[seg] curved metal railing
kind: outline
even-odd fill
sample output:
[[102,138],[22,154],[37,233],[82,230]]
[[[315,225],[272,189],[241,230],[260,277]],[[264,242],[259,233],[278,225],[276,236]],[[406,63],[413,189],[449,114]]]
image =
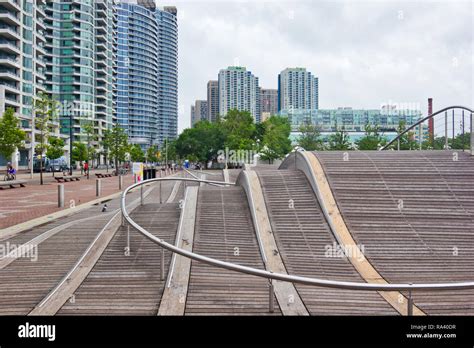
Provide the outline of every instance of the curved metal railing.
[[[364,283],[330,280],[291,275],[273,272],[236,264],[201,255],[190,251],[184,250],[163,240],[155,236],[139,225],[130,217],[126,207],[126,197],[129,191],[139,186],[155,182],[170,181],[180,181],[213,184],[223,184],[219,182],[207,180],[173,177],[175,178],[160,178],[152,179],[131,185],[122,193],[121,202],[121,206],[123,217],[130,225],[147,238],[163,248],[188,258],[222,268],[238,272],[265,278],[269,280],[276,280],[300,284],[323,287],[341,289],[363,291],[408,291],[409,293],[407,314],[411,315],[413,312],[413,302],[411,298],[412,291],[423,290],[427,291],[444,290],[459,290],[474,289],[474,281],[453,283],[432,283],[410,284],[386,284]],[[235,183],[230,183],[227,185],[238,185]]]
[[[392,140],[387,144],[380,149],[380,151],[386,150],[388,148],[393,144],[398,141],[401,137],[409,132],[421,124],[432,118],[449,110],[460,109],[466,111],[467,111],[472,114],[474,111],[471,109],[467,107],[461,106],[450,106],[445,108],[444,108],[434,113],[433,114],[421,119],[414,124],[409,127],[398,135]],[[447,140],[447,135],[446,137],[446,142]],[[472,129],[472,125],[471,123],[471,127]],[[472,116],[471,119],[472,121]],[[447,123],[446,126],[447,128]]]

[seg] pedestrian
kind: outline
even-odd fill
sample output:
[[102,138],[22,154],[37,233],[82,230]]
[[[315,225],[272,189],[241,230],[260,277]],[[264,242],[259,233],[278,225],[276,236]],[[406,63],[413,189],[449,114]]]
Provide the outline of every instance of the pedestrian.
[[84,169],[85,173],[89,179],[89,165],[87,161],[84,163]]

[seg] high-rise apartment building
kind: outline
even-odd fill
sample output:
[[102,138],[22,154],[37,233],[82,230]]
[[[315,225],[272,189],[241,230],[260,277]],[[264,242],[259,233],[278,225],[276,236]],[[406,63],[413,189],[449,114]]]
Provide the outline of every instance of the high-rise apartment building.
[[120,125],[127,131],[131,143],[140,145],[145,150],[151,146],[161,146],[166,138],[171,139],[175,138],[177,134],[177,26],[176,17],[177,13],[174,7],[157,8],[155,2],[151,0],[121,0],[118,7],[118,43],[117,118]]
[[[46,63],[44,59],[46,54],[45,45],[45,31],[46,27],[45,20],[46,15],[45,10],[46,1],[36,0],[38,1],[28,0],[19,1],[9,0],[0,0],[0,117],[8,107],[13,109],[20,120],[20,127],[26,132],[27,137],[25,149],[21,149],[8,159],[0,158],[0,166],[4,166],[9,160],[16,167],[20,169],[31,168],[33,163],[35,144],[38,139],[38,133],[34,126],[34,98],[40,92],[45,92],[45,73]],[[52,126],[52,135],[59,136],[59,127],[55,122]]]
[[190,121],[191,127],[194,127],[194,124],[197,122],[195,116],[195,106],[193,105],[191,105],[190,116]]
[[258,77],[256,77],[244,67],[230,67],[220,71],[218,83],[219,85],[219,116],[225,116],[229,110],[234,109],[242,111],[249,111],[256,122],[260,122],[260,108],[259,83]]
[[319,105],[318,78],[314,76],[304,68],[287,68],[280,73],[278,77],[278,91],[279,97],[278,106],[278,110],[299,110],[318,109]]
[[212,80],[208,82],[207,87],[207,93],[208,113],[208,117],[207,117],[210,122],[214,122],[217,121],[219,114],[219,86],[218,81]]
[[191,118],[192,122],[191,124],[192,128],[197,122],[204,120],[208,120],[208,102],[205,100],[196,100],[194,106],[192,106],[191,113]]
[[72,126],[74,141],[86,141],[85,125],[93,125],[94,139],[92,145],[100,152],[100,142],[106,129],[111,128],[114,121],[114,79],[116,56],[115,32],[116,28],[116,0],[99,0],[95,1],[71,0],[52,0],[46,2],[46,76],[47,92],[55,99],[61,103],[60,119],[61,133],[68,135]]
[[278,112],[278,90],[276,89],[262,89],[264,88],[260,89],[260,105],[261,113],[267,113],[271,115],[276,115]]
[[158,102],[159,124],[158,138],[161,145],[167,139],[171,140],[177,137],[178,117],[178,34],[177,11],[176,7],[170,6],[166,6],[156,12],[156,17],[158,25],[158,49],[157,53],[159,65],[158,66]]

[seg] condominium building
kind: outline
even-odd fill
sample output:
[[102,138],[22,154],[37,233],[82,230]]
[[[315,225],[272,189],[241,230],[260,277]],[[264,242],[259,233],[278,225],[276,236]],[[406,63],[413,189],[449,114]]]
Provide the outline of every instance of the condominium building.
[[156,17],[158,25],[158,49],[157,53],[159,65],[158,66],[158,103],[159,123],[158,140],[161,145],[167,139],[171,140],[177,138],[178,124],[178,34],[177,11],[176,7],[170,6],[166,6],[156,11]]
[[193,107],[194,113],[194,121],[191,126],[193,126],[198,122],[204,120],[208,120],[208,102],[205,100],[196,100],[194,108]]
[[236,109],[242,111],[246,111],[250,112],[256,122],[260,122],[260,106],[259,83],[259,79],[244,67],[229,67],[219,72],[218,86],[219,85],[219,116],[225,116],[229,110]]
[[190,116],[190,121],[191,127],[194,127],[195,123],[197,122],[195,116],[195,105],[191,105]]
[[278,90],[276,89],[262,89],[264,88],[260,89],[260,105],[261,113],[268,113],[271,115],[276,115],[278,112]]
[[207,119],[211,122],[216,122],[218,118],[219,114],[219,88],[218,81],[212,80],[208,82],[207,87],[207,95],[208,111],[208,115]]
[[176,8],[172,7],[158,8],[153,0],[120,0],[118,7],[118,42],[117,119],[119,123],[126,131],[132,144],[138,144],[145,150],[151,146],[161,146],[166,138],[171,139],[175,138],[177,134],[177,25],[176,17],[177,13]]
[[287,68],[280,73],[278,77],[278,110],[303,110],[312,109],[314,110],[319,108],[318,78],[314,76],[304,68]]
[[127,133],[131,144],[139,144],[144,150],[151,146],[159,145],[158,138],[159,124],[158,101],[157,97],[159,88],[158,83],[159,65],[156,53],[158,49],[158,24],[155,16],[156,10],[155,4],[120,2],[118,8],[118,51],[117,102],[117,121]]
[[106,129],[111,128],[114,121],[114,80],[116,53],[115,31],[116,27],[116,5],[115,0],[99,0],[95,1],[71,0],[53,0],[47,1],[46,11],[46,84],[48,93],[55,99],[61,103],[60,119],[61,133],[69,135],[72,126],[73,134],[73,141],[86,141],[84,125],[92,125],[94,130],[94,139],[93,146],[100,152],[100,142]]
[[[21,1],[13,0],[0,0],[0,117],[7,108],[13,108],[20,121],[20,126],[27,134],[25,149],[19,149],[10,159],[0,158],[0,166],[4,166],[9,160],[16,167],[20,169],[32,168],[35,144],[38,139],[38,133],[35,129],[34,122],[34,97],[40,92],[45,92],[45,72],[46,64],[44,58],[46,54],[45,45],[45,31],[46,27],[45,20],[45,9],[46,1],[36,0],[25,0]],[[59,136],[59,128],[57,123],[53,123],[51,135]]]

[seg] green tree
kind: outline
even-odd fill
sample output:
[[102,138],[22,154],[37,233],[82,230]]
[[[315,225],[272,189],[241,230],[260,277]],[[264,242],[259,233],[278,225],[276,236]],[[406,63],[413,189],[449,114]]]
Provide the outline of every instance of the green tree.
[[98,137],[96,133],[95,132],[95,121],[93,120],[83,120],[81,127],[82,129],[83,134],[85,134],[85,139],[88,155],[88,160],[93,161],[96,155],[95,150],[93,147],[92,143],[98,139]]
[[49,136],[52,126],[52,122],[56,122],[58,118],[58,102],[49,98],[47,94],[40,92],[35,100],[34,106],[35,116],[35,126],[39,133],[39,141],[36,146],[35,150],[39,154],[40,158],[40,184],[43,185],[43,163],[44,153],[48,147],[47,140]]
[[145,155],[142,149],[139,144],[135,144],[130,147],[130,159],[134,162],[144,162],[145,158]]
[[287,117],[272,116],[264,122],[265,126],[265,130],[262,143],[263,147],[261,153],[262,159],[267,160],[271,163],[276,159],[280,159],[290,152],[292,148],[290,139],[289,138],[291,131],[291,126]]
[[[64,140],[58,137],[49,137],[48,140],[49,145],[46,152],[46,156],[51,160],[54,160],[59,158],[64,155],[64,148],[65,144]],[[52,172],[54,177],[55,174],[54,169]]]
[[88,152],[86,144],[79,142],[75,142],[74,144],[73,142],[72,156],[72,160],[76,162],[76,163],[79,162],[82,170],[83,166],[83,162],[87,160],[88,158]]
[[159,161],[159,157],[158,155],[159,151],[157,147],[155,146],[151,146],[147,149],[146,154],[146,162],[149,163],[155,163]]
[[0,154],[7,160],[9,160],[17,148],[22,148],[25,140],[26,140],[26,133],[19,128],[20,121],[14,114],[14,108],[7,108],[0,120]]
[[[183,131],[176,141],[169,143],[168,150],[168,159],[179,157],[188,159],[192,161],[197,161],[205,163],[212,160],[216,159],[219,150],[223,150],[225,138],[224,132],[220,122],[212,123],[206,120],[203,120],[196,123],[194,127]],[[166,147],[166,143],[161,149],[162,157],[165,157]]]
[[[399,149],[401,150],[412,150],[417,149],[418,145],[416,141],[415,140],[415,133],[411,131],[410,131],[400,137],[399,141],[392,144],[391,148],[393,148],[398,149],[398,142],[400,145]],[[397,131],[398,134],[400,134],[406,130],[406,123],[404,120],[400,120],[399,125]]]
[[253,118],[250,112],[235,110],[235,109],[229,111],[222,121],[222,127],[225,138],[225,146],[232,150],[254,150],[256,146],[256,126]]
[[349,136],[344,126],[343,126],[339,128],[336,122],[335,127],[336,131],[335,133],[330,135],[329,138],[329,149],[332,150],[344,151],[345,150],[351,150],[351,145],[349,140]]
[[368,122],[365,126],[365,136],[356,141],[357,148],[360,150],[378,150],[382,146],[383,146],[387,143],[387,139],[380,134],[380,127],[377,125],[371,126]]
[[110,145],[110,157],[114,160],[116,171],[116,175],[118,175],[118,168],[119,162],[125,161],[126,155],[128,151],[129,147],[128,142],[128,137],[123,128],[120,127],[119,124],[115,124],[110,132],[106,136],[110,138],[105,141]]
[[301,135],[298,139],[298,145],[307,151],[324,150],[324,144],[318,127],[310,122],[305,122],[299,127],[299,131]]
[[108,174],[109,166],[110,146],[111,134],[111,130],[107,129],[106,129],[103,134],[102,140],[101,140],[100,144],[102,148],[102,152],[106,166],[107,172]]

